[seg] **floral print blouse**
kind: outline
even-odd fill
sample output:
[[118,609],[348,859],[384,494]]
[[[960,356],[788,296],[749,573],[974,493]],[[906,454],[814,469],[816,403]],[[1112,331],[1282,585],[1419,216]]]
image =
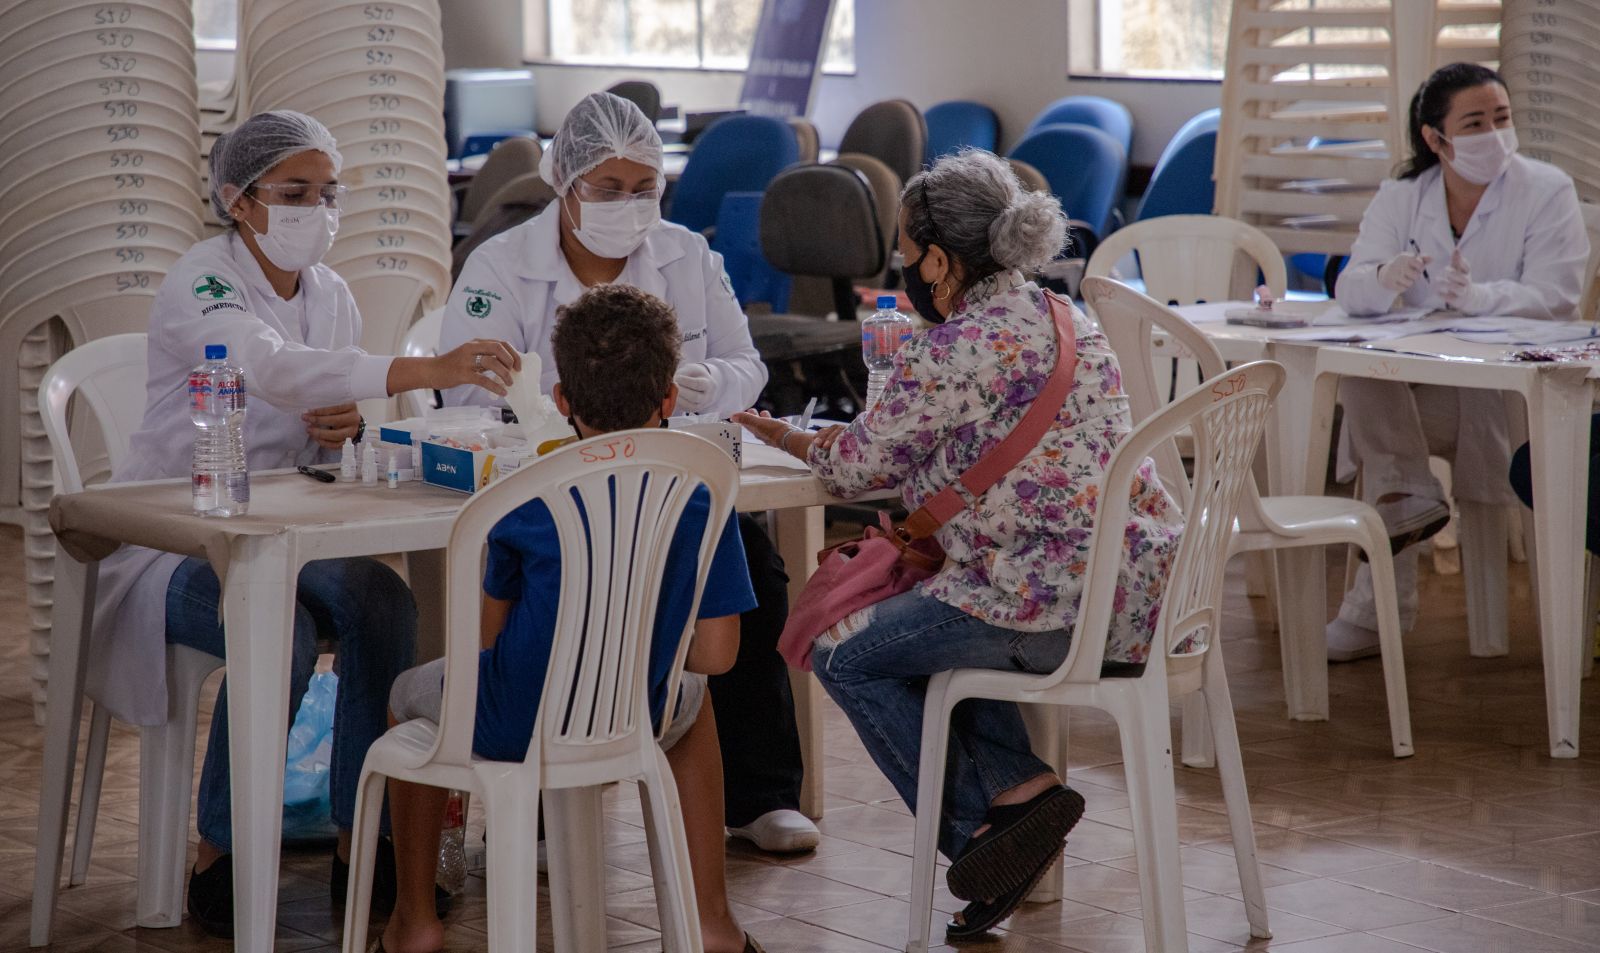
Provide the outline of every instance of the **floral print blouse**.
[[[914,510],[959,477],[1015,427],[1056,364],[1057,340],[1045,293],[1015,270],[994,275],[967,291],[945,323],[915,335],[901,350],[879,403],[855,419],[828,451],[813,450],[808,463],[833,493],[847,498],[873,488],[899,487],[906,506]],[[942,527],[937,536],[948,557],[943,570],[919,585],[924,593],[998,627],[1028,631],[1072,629],[1085,575],[1098,482],[1117,444],[1132,428],[1118,362],[1102,333],[1074,307],[1078,359],[1071,391],[1039,447],[981,498]],[[1180,512],[1146,460],[1133,486],[1130,521],[1125,536],[1125,564],[1115,595],[1115,615],[1105,651],[1108,662],[1145,662],[1158,618],[1163,586],[1182,526]]]

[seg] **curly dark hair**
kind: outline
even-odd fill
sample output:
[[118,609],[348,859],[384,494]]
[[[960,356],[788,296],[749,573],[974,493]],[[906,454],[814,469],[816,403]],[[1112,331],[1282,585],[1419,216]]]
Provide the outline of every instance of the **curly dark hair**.
[[674,311],[664,301],[631,286],[610,284],[592,288],[571,304],[559,308],[551,342],[561,386],[574,416],[596,431],[612,431],[645,427],[670,389],[680,358],[680,333]]

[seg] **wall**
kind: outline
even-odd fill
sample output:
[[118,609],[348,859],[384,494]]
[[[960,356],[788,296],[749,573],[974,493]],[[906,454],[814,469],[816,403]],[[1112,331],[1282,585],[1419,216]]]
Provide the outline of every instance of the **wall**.
[[[825,144],[837,143],[851,118],[864,106],[886,98],[906,98],[924,108],[946,99],[965,98],[988,103],[1000,113],[1004,145],[1009,146],[1038,110],[1055,99],[1068,94],[1100,94],[1127,104],[1135,117],[1134,163],[1153,165],[1171,134],[1194,113],[1220,105],[1220,84],[1066,78],[1068,19],[1065,0],[1003,0],[1002,5],[960,0],[857,0],[856,73],[821,77],[812,114]],[[691,110],[734,106],[742,81],[742,73],[536,65],[539,124],[551,132],[570,107],[584,95],[625,78],[646,78],[661,86],[665,100]],[[446,62],[451,67],[520,67],[524,45],[523,0],[444,0]],[[1003,6],[1004,22],[996,24],[996,9]]]

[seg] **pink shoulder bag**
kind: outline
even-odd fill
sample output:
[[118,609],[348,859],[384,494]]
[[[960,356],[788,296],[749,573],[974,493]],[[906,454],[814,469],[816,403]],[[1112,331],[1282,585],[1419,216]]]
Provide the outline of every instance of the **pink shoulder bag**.
[[[933,534],[968,505],[952,483],[907,517],[903,526],[895,528],[887,513],[880,514],[880,527],[866,527],[862,537],[819,552],[818,566],[790,612],[778,644],[779,652],[791,666],[810,672],[813,643],[821,634],[852,613],[903,592],[940,571],[946,556]],[[1058,341],[1058,360],[1050,376],[1017,425],[998,445],[960,476],[958,481],[974,502],[1034,450],[1055,420],[1071,388],[1077,358],[1075,335],[1068,302],[1046,291]]]

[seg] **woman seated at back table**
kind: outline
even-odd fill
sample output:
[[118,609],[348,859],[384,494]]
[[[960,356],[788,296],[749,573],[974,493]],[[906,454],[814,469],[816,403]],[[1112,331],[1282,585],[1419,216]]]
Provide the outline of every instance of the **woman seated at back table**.
[[[210,153],[210,202],[229,230],[197,244],[172,266],[153,303],[149,322],[147,403],[143,421],[112,483],[187,476],[194,431],[188,408],[187,375],[210,345],[225,345],[228,362],[243,369],[249,397],[244,430],[248,469],[263,470],[334,460],[345,438],[360,438],[364,427],[355,402],[414,389],[472,385],[500,394],[521,359],[501,341],[473,340],[434,358],[371,356],[360,350],[361,320],[348,285],[321,260],[337,232],[340,155],[330,131],[311,116],[279,110],[255,115],[216,141]],[[411,594],[399,576],[374,558],[317,560],[303,568],[296,588],[289,712],[296,712],[314,669],[319,639],[335,642],[340,656],[330,773],[332,818],[340,834],[329,881],[332,902],[343,905],[350,830],[360,769],[368,747],[385,731],[389,685],[413,660],[417,620]],[[175,643],[224,656],[220,582],[207,561],[127,545],[102,561],[87,690],[121,719],[133,724],[160,724],[168,717],[164,643]],[[209,934],[232,937],[233,901],[227,683],[217,697],[199,788],[197,825],[201,840],[187,895],[189,913]],[[374,906],[385,912],[395,900],[391,849],[381,852],[384,877],[375,891]]]
[[[936,533],[948,558],[942,570],[913,589],[849,616],[815,643],[812,658],[815,674],[852,722],[874,760],[909,806],[914,808],[927,677],[956,667],[1049,673],[1065,661],[1081,594],[1097,485],[1115,447],[1131,428],[1117,360],[1100,330],[1073,308],[1077,359],[1068,396],[1041,442],[1019,465]],[[881,400],[850,424],[813,435],[766,416],[735,415],[766,442],[806,461],[832,493],[848,498],[871,488],[901,487],[904,504],[914,510],[949,485],[1018,424],[1061,356],[1049,300],[1024,274],[1055,258],[1066,241],[1066,219],[1054,196],[1024,191],[1003,159],[972,149],[941,161],[912,179],[901,196],[900,243],[909,298],[934,328],[915,334],[899,352]],[[969,699],[955,711],[939,848],[953,862],[948,875],[953,894],[971,902],[946,928],[950,940],[980,935],[1009,915],[1044,874],[1084,810],[1084,800],[1033,754],[1020,712],[1013,703]],[[1135,484],[1117,612],[1108,636],[1106,662],[1141,665],[1148,657],[1168,567],[1181,526],[1180,513],[1146,461]]]
[[[1384,182],[1365,213],[1347,267],[1337,280],[1337,300],[1351,316],[1380,315],[1396,309],[1453,310],[1469,316],[1488,315],[1564,320],[1574,319],[1589,247],[1572,179],[1556,167],[1518,155],[1506,85],[1497,72],[1475,64],[1455,63],[1437,70],[1420,88],[1410,104],[1410,158],[1396,179]],[[1511,455],[1503,397],[1499,391],[1363,379],[1345,379],[1339,391],[1353,458],[1362,466],[1362,499],[1375,505],[1391,536],[1402,627],[1409,630],[1417,615],[1416,544],[1440,531],[1449,519],[1444,489],[1428,468],[1429,453],[1454,453],[1454,493],[1459,500],[1508,505],[1517,502],[1505,479]],[[1347,661],[1378,653],[1377,620],[1369,567],[1363,564],[1326,636],[1330,661]]]

